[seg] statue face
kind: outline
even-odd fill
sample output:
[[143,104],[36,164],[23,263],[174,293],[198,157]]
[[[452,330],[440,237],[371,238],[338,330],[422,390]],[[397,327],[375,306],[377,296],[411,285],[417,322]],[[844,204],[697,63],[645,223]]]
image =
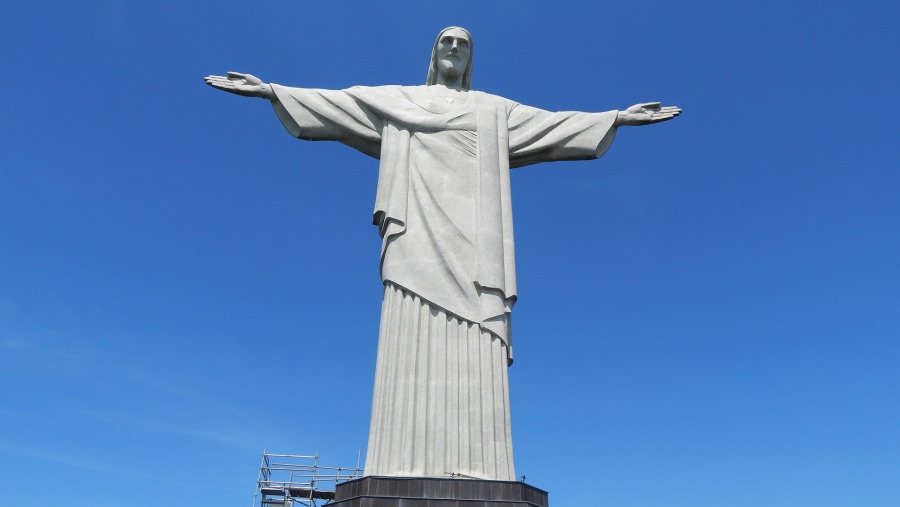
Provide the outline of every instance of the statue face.
[[469,64],[470,60],[470,42],[465,32],[457,28],[446,31],[441,35],[436,48],[437,64],[437,69],[439,73],[446,77],[454,78],[463,75]]

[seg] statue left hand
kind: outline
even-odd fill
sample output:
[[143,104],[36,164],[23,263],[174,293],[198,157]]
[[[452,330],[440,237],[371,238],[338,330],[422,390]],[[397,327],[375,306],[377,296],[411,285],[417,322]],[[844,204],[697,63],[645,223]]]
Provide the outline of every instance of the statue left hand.
[[640,126],[659,122],[669,120],[677,116],[681,113],[681,109],[676,106],[670,106],[660,107],[660,102],[652,102],[650,103],[641,103],[632,106],[623,111],[619,111],[616,121],[616,126]]
[[226,76],[209,75],[204,78],[205,82],[214,88],[239,95],[264,98],[274,100],[275,96],[271,86],[258,78],[250,74],[229,71]]

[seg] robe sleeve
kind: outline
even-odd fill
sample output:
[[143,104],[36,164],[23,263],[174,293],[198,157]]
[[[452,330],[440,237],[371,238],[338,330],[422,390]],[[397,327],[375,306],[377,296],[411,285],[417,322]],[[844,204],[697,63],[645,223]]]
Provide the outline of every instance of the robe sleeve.
[[602,156],[610,146],[615,136],[616,130],[615,121],[619,111],[592,113],[567,111],[559,112],[551,112],[520,104],[513,104],[510,110],[508,118],[509,148],[509,163],[512,168],[541,162],[592,159]]
[[341,142],[375,158],[379,158],[383,120],[377,113],[352,94],[344,90],[330,90],[294,88],[271,84],[277,98],[272,104],[276,114],[290,134],[298,138],[308,140],[329,140]]

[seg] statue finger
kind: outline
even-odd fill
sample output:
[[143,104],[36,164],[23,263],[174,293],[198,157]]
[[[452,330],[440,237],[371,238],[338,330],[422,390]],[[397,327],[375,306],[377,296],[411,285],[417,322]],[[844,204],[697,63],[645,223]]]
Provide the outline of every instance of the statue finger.
[[205,79],[206,83],[212,86],[219,88],[235,88],[235,82],[223,79]]

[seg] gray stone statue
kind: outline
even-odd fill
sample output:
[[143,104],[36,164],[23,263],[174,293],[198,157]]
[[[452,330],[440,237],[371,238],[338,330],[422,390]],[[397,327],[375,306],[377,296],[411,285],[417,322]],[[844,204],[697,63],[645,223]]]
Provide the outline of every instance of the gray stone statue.
[[426,85],[363,87],[335,90],[292,88],[266,83],[249,74],[233,72],[204,78],[209,85],[226,92],[268,99],[288,132],[299,139],[339,141],[381,161],[373,218],[382,238],[380,267],[384,290],[372,411],[365,472],[369,476],[444,477],[449,475],[514,481],[507,368],[512,362],[510,315],[517,298],[509,169],[541,162],[598,158],[608,149],[619,126],[644,125],[672,119],[682,111],[677,107],[660,107],[659,103],[640,103],[624,110],[595,113],[546,111],[471,89],[473,43],[471,35],[461,27],[442,29],[434,45]]

